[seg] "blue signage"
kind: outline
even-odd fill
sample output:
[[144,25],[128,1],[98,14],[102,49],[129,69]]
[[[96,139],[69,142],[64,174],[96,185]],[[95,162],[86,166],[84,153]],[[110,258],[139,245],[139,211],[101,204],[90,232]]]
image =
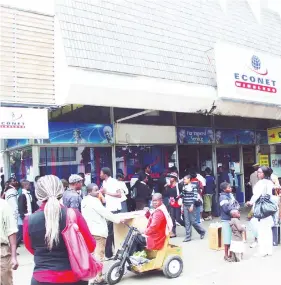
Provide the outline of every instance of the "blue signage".
[[212,129],[210,128],[187,127],[178,127],[177,130],[177,138],[178,144],[210,144],[214,143],[214,134]]
[[215,131],[215,140],[216,144],[227,144],[231,145],[236,144],[243,144],[248,145],[255,144],[256,140],[255,131],[251,130],[242,130],[224,129],[219,129]]
[[19,147],[24,146],[29,144],[29,140],[27,139],[8,139],[7,142],[7,148]]
[[113,133],[113,129],[112,125],[108,124],[109,125],[98,124],[76,123],[54,122],[49,122],[49,139],[36,139],[34,143],[45,144],[49,144],[47,143],[56,144],[113,144],[114,140]]
[[268,144],[268,138],[267,131],[256,131],[256,144],[259,145]]

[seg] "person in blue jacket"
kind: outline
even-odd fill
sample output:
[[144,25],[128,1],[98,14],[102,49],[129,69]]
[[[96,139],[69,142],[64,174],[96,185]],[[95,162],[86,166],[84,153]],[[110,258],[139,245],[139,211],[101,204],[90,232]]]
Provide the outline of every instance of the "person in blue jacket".
[[230,249],[231,239],[232,235],[232,231],[229,223],[231,219],[231,211],[234,210],[239,210],[240,207],[238,202],[235,199],[233,194],[232,193],[232,189],[230,184],[226,182],[224,182],[219,185],[222,191],[220,195],[220,199],[219,199],[221,211],[221,215],[222,229],[223,238],[225,253],[224,259],[227,261],[231,261],[232,259],[231,253],[229,249]]

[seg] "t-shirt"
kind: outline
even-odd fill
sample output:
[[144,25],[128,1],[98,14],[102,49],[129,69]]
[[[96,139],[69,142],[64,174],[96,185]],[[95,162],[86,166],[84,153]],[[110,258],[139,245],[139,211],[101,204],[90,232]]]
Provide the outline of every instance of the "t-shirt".
[[[111,196],[107,194],[105,194],[106,207],[109,211],[114,212],[112,211],[117,211],[121,210],[121,199],[116,197]],[[103,188],[105,188],[108,193],[112,193],[113,194],[117,193],[118,190],[121,190],[120,187],[119,181],[111,177],[107,178],[109,179],[103,181]]]

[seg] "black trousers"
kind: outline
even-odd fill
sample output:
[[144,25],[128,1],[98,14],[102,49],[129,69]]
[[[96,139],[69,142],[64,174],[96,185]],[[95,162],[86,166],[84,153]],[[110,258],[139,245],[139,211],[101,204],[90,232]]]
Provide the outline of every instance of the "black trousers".
[[146,238],[140,234],[138,234],[135,236],[135,240],[133,244],[130,252],[130,256],[132,256],[135,252],[142,251],[144,250],[147,244],[146,242]]
[[[106,244],[105,253],[106,258],[111,258],[113,256],[113,252],[114,238],[113,223],[109,221],[108,222],[108,236],[106,240]],[[119,211],[115,211],[111,212],[114,214],[121,212]]]
[[181,212],[181,208],[170,207],[170,213],[173,223],[173,227],[172,231],[176,236],[176,222],[178,222],[181,226],[185,226],[185,224],[182,218]]
[[33,278],[32,277],[31,284],[32,285],[63,285],[61,284],[66,285],[88,285],[88,281],[81,281],[69,283],[55,283],[43,282],[39,282]]

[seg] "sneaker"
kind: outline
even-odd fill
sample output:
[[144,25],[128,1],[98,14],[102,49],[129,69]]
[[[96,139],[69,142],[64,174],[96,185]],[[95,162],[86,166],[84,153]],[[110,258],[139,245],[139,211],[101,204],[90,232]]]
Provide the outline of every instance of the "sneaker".
[[182,241],[185,242],[190,242],[192,240],[188,238],[186,238]]
[[200,239],[204,239],[205,237],[205,233],[206,235],[205,231],[204,233],[200,235]]
[[258,244],[256,241],[254,242],[250,245],[250,248],[256,248]]
[[204,219],[201,218],[200,221],[200,223],[204,222]]

